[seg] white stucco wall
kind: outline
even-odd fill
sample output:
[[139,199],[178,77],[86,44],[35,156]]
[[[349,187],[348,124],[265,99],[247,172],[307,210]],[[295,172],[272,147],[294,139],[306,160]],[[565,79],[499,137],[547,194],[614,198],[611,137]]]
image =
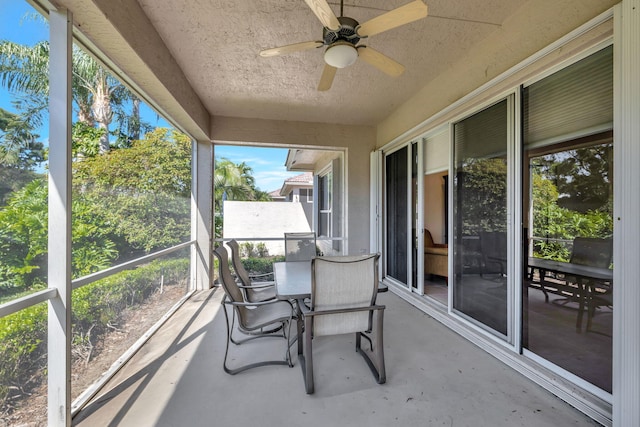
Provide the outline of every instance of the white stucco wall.
[[[223,205],[224,224],[223,229],[223,239],[268,238],[277,238],[284,239],[284,232],[307,232],[311,230],[301,203],[292,202],[287,203],[237,201],[225,201]],[[264,241],[271,255],[284,255],[284,241]],[[261,240],[255,240],[254,244]]]

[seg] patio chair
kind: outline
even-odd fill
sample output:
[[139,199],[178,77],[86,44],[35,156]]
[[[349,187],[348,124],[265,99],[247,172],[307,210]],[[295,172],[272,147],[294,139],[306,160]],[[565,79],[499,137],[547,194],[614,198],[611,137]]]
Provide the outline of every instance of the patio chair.
[[[304,334],[303,354],[299,354],[307,395],[314,392],[312,337],[356,333],[356,351],[362,355],[378,383],[383,384],[386,380],[383,345],[383,317],[385,306],[375,304],[378,290],[378,267],[379,253],[370,255],[331,257],[320,257],[312,259],[312,284],[310,306],[306,306],[302,301],[298,302],[304,322],[304,331],[299,322],[298,331],[298,341],[303,338],[299,335]],[[377,312],[375,326],[375,344],[374,355],[376,362],[361,348],[361,337],[367,337],[366,333],[372,332],[373,312]],[[302,353],[299,346],[298,353]]]
[[284,233],[285,249],[285,261],[309,261],[317,255],[316,244],[316,237],[315,232],[296,232],[294,233]]
[[[252,368],[269,365],[287,365],[292,368],[289,338],[292,319],[294,318],[294,307],[289,301],[275,300],[260,302],[246,302],[242,292],[233,278],[230,271],[227,251],[223,246],[219,246],[213,252],[219,261],[219,279],[226,295],[221,302],[225,317],[227,329],[227,337],[223,368],[226,373],[233,375]],[[227,363],[230,342],[239,345],[251,340],[268,337],[283,337],[287,342],[286,347],[285,360],[273,360],[256,362],[235,368],[228,368]],[[231,307],[238,319],[237,329],[249,337],[239,340],[233,338],[233,326],[230,321],[227,311],[227,306]],[[276,328],[263,333],[265,328],[269,328],[275,326]]]
[[242,285],[240,287],[245,295],[245,299],[250,302],[257,302],[271,300],[276,298],[275,285],[275,281],[261,281],[257,282],[252,279],[258,278],[265,278],[273,275],[273,273],[269,273],[254,275],[250,275],[246,270],[241,260],[239,244],[236,240],[232,240],[226,243],[231,249],[231,256],[233,268]]

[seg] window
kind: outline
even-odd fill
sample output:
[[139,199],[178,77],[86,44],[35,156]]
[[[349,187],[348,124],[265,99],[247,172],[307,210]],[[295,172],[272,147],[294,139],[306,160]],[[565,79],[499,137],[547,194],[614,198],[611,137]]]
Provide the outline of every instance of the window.
[[330,169],[318,177],[318,227],[317,232],[320,237],[332,237],[332,199],[333,193],[332,189],[333,181],[333,171]]
[[313,201],[313,189],[300,189],[299,191],[300,193],[299,200],[302,204],[302,202],[312,203]]

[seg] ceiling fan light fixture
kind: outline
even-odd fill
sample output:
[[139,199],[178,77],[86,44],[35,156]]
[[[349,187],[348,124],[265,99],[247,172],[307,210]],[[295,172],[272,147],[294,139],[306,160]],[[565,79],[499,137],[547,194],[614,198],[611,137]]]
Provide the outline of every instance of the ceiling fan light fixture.
[[324,55],[324,59],[327,64],[336,68],[344,68],[353,64],[358,59],[358,53],[356,47],[349,43],[338,43],[328,47]]

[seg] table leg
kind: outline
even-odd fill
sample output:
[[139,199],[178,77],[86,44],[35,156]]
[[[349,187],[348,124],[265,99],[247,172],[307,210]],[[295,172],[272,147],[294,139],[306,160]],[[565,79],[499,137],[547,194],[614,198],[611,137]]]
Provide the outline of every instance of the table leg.
[[302,356],[303,352],[303,342],[302,344],[303,338],[303,323],[302,314],[299,305],[303,301],[298,301],[296,305],[297,325],[297,354]]
[[578,314],[576,324],[576,332],[581,334],[581,329],[584,311],[586,297],[587,299],[586,290],[587,284],[583,282],[582,278],[578,278],[578,292],[577,296],[579,303]]

